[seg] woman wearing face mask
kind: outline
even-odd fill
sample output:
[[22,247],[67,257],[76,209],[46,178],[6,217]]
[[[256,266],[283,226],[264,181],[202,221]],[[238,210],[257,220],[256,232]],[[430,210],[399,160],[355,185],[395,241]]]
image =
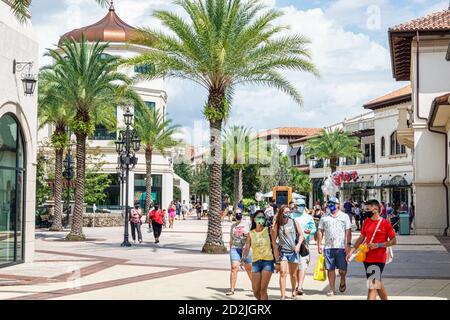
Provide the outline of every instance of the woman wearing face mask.
[[280,280],[281,300],[285,300],[286,286],[286,278],[289,271],[292,289],[292,299],[295,299],[297,295],[297,273],[300,256],[299,255],[301,243],[303,242],[304,236],[299,223],[293,219],[291,217],[290,209],[283,205],[279,210],[276,219],[273,230],[273,244],[276,264],[276,268],[280,273]]
[[232,224],[230,234],[230,256],[231,262],[230,285],[230,290],[227,294],[227,296],[234,295],[238,272],[242,261],[244,262],[243,264],[244,268],[248,275],[251,282],[252,278],[252,274],[251,273],[252,269],[251,262],[252,264],[251,250],[247,257],[243,256],[243,249],[244,249],[249,231],[249,226],[243,222],[242,217],[242,213],[241,209],[237,209],[235,214],[235,218],[236,222]]
[[142,243],[142,237],[141,228],[142,220],[141,222],[142,214],[141,210],[139,207],[139,203],[136,203],[133,209],[131,209],[130,216],[130,221],[132,237],[132,238],[135,244],[136,242],[136,231],[138,235],[138,239],[139,243]]
[[246,244],[241,257],[246,257],[252,249],[252,284],[253,292],[257,300],[268,300],[267,289],[272,275],[274,271],[274,258],[271,239],[270,229],[266,225],[266,218],[263,210],[258,210],[255,214],[252,223],[251,230],[248,235]]

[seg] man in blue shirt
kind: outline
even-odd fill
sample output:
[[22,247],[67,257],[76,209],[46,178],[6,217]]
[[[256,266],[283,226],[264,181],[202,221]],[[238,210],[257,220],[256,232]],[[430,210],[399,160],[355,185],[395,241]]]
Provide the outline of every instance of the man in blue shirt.
[[[310,239],[317,231],[314,219],[311,215],[305,213],[306,205],[305,201],[302,199],[298,199],[296,203],[294,203],[294,207],[292,215],[293,219],[299,222],[305,237],[306,244],[309,246]],[[300,257],[297,277],[298,281],[298,285],[297,290],[298,295],[304,295],[303,285],[306,274],[306,271],[310,262],[310,255],[304,257]]]

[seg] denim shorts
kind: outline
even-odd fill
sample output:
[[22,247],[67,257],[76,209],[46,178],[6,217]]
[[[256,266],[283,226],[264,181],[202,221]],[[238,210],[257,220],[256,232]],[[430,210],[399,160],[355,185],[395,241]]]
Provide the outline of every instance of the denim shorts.
[[347,270],[347,265],[345,249],[324,249],[324,254],[325,260],[326,270],[333,270],[337,269],[345,271]]
[[269,272],[274,273],[275,270],[274,265],[274,261],[272,260],[259,260],[252,263],[252,273],[259,273],[263,271],[267,271]]
[[[231,248],[230,253],[230,255],[231,263],[235,262],[239,262],[243,259],[242,258],[243,249],[235,248]],[[252,263],[252,256],[251,249],[248,255],[245,259],[245,263],[248,264]]]
[[280,254],[280,260],[282,261],[286,261],[289,263],[299,263],[299,254],[298,254],[294,252],[285,252],[281,251]]

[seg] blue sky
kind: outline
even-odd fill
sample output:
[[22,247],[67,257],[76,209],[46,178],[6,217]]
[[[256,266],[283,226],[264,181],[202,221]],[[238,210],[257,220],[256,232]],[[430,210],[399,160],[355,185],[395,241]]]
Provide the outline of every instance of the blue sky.
[[[300,107],[282,93],[272,89],[248,87],[237,88],[231,114],[228,124],[244,125],[259,130],[284,126],[320,127],[366,112],[361,106],[367,101],[408,84],[395,82],[392,77],[387,34],[388,27],[434,12],[449,8],[448,1],[436,0],[337,0],[333,1],[311,0],[263,0],[268,5],[284,11],[285,15],[279,23],[290,25],[290,32],[304,34],[310,38],[313,58],[321,73],[321,79],[308,75],[296,73],[287,73],[288,77],[303,94],[305,103]],[[56,43],[61,35],[72,29],[94,23],[105,15],[106,9],[102,9],[91,0],[33,0],[32,5],[33,23],[41,44],[41,52]],[[203,121],[201,111],[206,95],[204,91],[185,81],[171,80],[167,84],[169,99],[167,109],[174,122],[182,125],[188,130],[192,129],[195,121]],[[174,10],[172,3],[166,0],[115,0],[117,14],[130,25],[157,27],[158,23],[150,14],[155,9]],[[41,60],[41,65],[48,61]]]

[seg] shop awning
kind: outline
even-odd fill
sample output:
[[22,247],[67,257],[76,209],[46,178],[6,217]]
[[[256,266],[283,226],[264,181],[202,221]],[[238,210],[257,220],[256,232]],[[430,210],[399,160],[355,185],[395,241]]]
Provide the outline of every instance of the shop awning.
[[300,155],[301,151],[301,147],[295,147],[297,148],[292,148],[290,152],[289,151],[289,156],[296,156]]
[[377,184],[374,188],[378,189],[391,188],[410,188],[412,185],[411,181],[408,181],[407,178],[400,176],[396,176],[391,179],[379,180]]

